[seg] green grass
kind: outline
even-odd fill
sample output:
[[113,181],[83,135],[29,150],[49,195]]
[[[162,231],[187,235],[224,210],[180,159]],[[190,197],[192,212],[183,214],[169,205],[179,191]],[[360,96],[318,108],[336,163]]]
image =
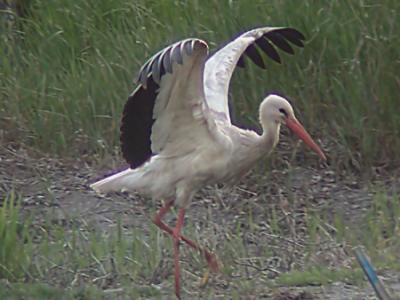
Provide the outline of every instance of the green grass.
[[[51,213],[34,220],[35,214],[21,211],[19,195],[11,193],[2,202],[0,213],[0,298],[15,299],[46,299],[60,298],[67,299],[98,299],[102,297],[119,295],[120,299],[161,298],[173,294],[173,282],[171,254],[172,241],[150,225],[145,229],[126,229],[118,219],[114,226],[105,230],[71,215],[65,224],[55,224]],[[340,217],[324,217],[311,212],[306,217],[306,233],[293,233],[281,223],[282,231],[278,232],[274,228],[277,221],[266,219],[268,226],[262,230],[249,211],[238,220],[238,225],[229,230],[220,228],[214,232],[209,228],[197,229],[190,225],[185,227],[186,234],[200,241],[206,236],[211,248],[217,247],[217,251],[224,265],[221,275],[226,286],[223,290],[214,284],[200,290],[198,283],[206,267],[203,257],[182,246],[185,289],[209,297],[220,295],[257,295],[261,285],[263,291],[283,286],[324,285],[339,281],[360,286],[365,280],[352,252],[353,247],[363,245],[377,270],[400,270],[399,244],[400,238],[399,222],[400,218],[399,200],[397,196],[390,196],[378,191],[372,204],[361,221],[361,226],[352,227]],[[293,258],[292,266],[285,267],[286,271],[270,264],[274,257],[290,262]],[[267,243],[260,242],[266,232],[275,237]],[[300,250],[302,254],[289,258],[286,254]],[[270,268],[275,268],[279,274],[269,277]],[[239,224],[248,224],[247,230]],[[293,241],[300,245],[296,250]],[[218,232],[225,237],[217,237]],[[283,220],[280,212],[278,219]],[[289,245],[286,240],[293,240]]]
[[371,207],[360,221],[360,226],[354,226],[359,223],[346,222],[342,217],[337,215],[325,217],[321,217],[321,213],[310,213],[307,219],[308,248],[306,248],[305,263],[302,268],[298,268],[282,274],[273,283],[278,286],[297,286],[324,285],[340,281],[355,285],[361,285],[365,280],[364,274],[357,262],[353,259],[351,265],[328,267],[326,260],[321,262],[320,257],[329,252],[335,253],[335,249],[320,249],[324,243],[329,243],[334,247],[338,247],[339,256],[344,254],[354,256],[354,248],[361,244],[370,258],[373,266],[378,272],[383,270],[400,271],[400,256],[398,251],[400,238],[400,209],[398,195],[390,196],[378,190],[375,195]]
[[[308,37],[305,49],[296,51],[295,58],[283,54],[283,66],[270,61],[268,70],[264,71],[252,66],[235,74],[232,86],[232,96],[242,121],[257,123],[257,107],[266,91],[277,90],[287,94],[293,101],[300,119],[313,135],[323,140],[334,167],[367,170],[372,165],[396,167],[400,159],[400,108],[398,104],[400,24],[397,20],[400,4],[397,0],[375,1],[278,1],[245,0],[229,1],[149,1],[95,0],[55,1],[31,0],[30,14],[14,26],[2,27],[0,33],[0,143],[27,146],[39,152],[69,157],[113,154],[117,146],[120,114],[127,96],[135,87],[132,81],[142,63],[157,50],[179,39],[194,36],[207,40],[212,49],[240,31],[260,25],[291,26],[299,29]],[[37,224],[32,216],[21,218],[20,198],[11,192],[0,201],[0,298],[21,299],[27,298],[40,299],[95,299],[122,294],[122,299],[157,298],[173,294],[173,279],[171,274],[158,274],[159,267],[170,257],[171,241],[150,225],[146,231],[125,229],[119,221],[113,230],[103,231],[72,216],[66,224],[54,224],[50,215]],[[306,231],[300,239],[304,247],[289,245],[297,251],[304,251],[300,266],[296,263],[274,278],[277,284],[292,285],[325,284],[339,280],[358,284],[361,272],[353,260],[354,271],[342,266],[330,268],[322,267],[317,255],[333,249],[320,248],[327,242],[342,245],[348,258],[354,246],[363,245],[376,268],[399,270],[400,212],[398,195],[389,195],[378,190],[367,213],[358,226],[353,227],[339,214],[333,215],[310,211],[305,215]],[[267,258],[286,255],[278,252],[285,238],[297,242],[296,230],[290,231],[294,223],[277,207],[265,211],[266,229],[261,230],[250,209],[223,238],[211,233],[207,238],[212,248],[217,247],[224,261],[223,277],[233,298],[257,293],[257,279],[266,287],[271,281],[264,270]],[[185,288],[193,287],[204,266],[204,261],[198,254],[188,251],[184,255],[196,274],[186,275]],[[247,238],[260,235],[260,231],[273,237],[272,241],[256,247]],[[187,234],[201,240],[199,230],[190,225],[184,228]],[[215,287],[207,287],[203,294],[213,297],[222,290]]]
[[[31,299],[54,299],[62,296],[62,299],[99,299],[99,295],[124,293],[134,298],[140,296],[154,296],[159,295],[159,290],[149,285],[154,276],[154,271],[163,259],[162,248],[160,244],[167,248],[168,243],[155,227],[152,227],[148,236],[144,232],[136,231],[125,232],[119,222],[115,229],[108,233],[73,218],[69,220],[71,225],[58,225],[51,221],[51,215],[48,215],[38,223],[32,224],[29,217],[21,222],[21,214],[18,197],[10,193],[4,200],[0,213],[0,283],[1,289],[0,298],[7,297],[11,299],[25,299],[29,293]],[[117,286],[112,286],[110,282],[118,282]]]
[[100,292],[93,287],[89,287],[75,288],[68,290],[53,287],[43,284],[34,284],[12,283],[6,283],[0,282],[0,298],[10,300],[33,299],[53,300],[55,299],[72,300],[77,299],[92,300],[101,299],[102,296]]
[[0,40],[0,109],[1,138],[8,142],[27,145],[48,153],[73,156],[95,153],[101,154],[112,153],[117,144],[120,113],[127,96],[134,88],[132,81],[142,63],[154,52],[172,42],[190,36],[196,36],[207,40],[212,48],[232,37],[235,33],[258,25],[291,26],[300,29],[308,37],[305,49],[297,52],[295,57],[284,56],[284,63],[281,67],[270,60],[267,72],[254,67],[238,72],[233,81],[233,97],[240,119],[256,123],[258,105],[265,91],[278,90],[292,98],[301,120],[314,135],[325,140],[333,165],[363,169],[372,165],[393,163],[400,160],[398,149],[400,145],[400,110],[397,97],[399,87],[397,46],[400,42],[400,28],[396,12],[400,10],[400,4],[397,0],[375,1],[268,1],[191,1],[143,1],[104,0],[50,1],[32,0],[30,14],[14,28],[18,32],[3,31]]
[[10,193],[10,195],[5,199],[0,208],[0,278],[6,278],[12,280],[17,280],[24,276],[26,270],[26,266],[30,264],[30,260],[29,253],[31,249],[31,241],[28,230],[29,225],[29,221],[22,223],[18,220],[20,219],[19,212],[20,207],[14,193]]
[[298,286],[321,285],[325,285],[330,283],[339,282],[345,282],[349,284],[360,284],[363,279],[363,274],[361,269],[346,269],[332,270],[326,267],[314,267],[304,271],[299,271],[295,270],[284,274],[279,277],[276,281],[276,285],[287,286]]
[[396,194],[391,196],[387,195],[379,190],[363,223],[362,234],[358,235],[360,241],[368,250],[371,257],[375,260],[377,265],[381,267],[388,267],[394,269],[400,270],[400,254],[398,251],[400,248],[400,198]]

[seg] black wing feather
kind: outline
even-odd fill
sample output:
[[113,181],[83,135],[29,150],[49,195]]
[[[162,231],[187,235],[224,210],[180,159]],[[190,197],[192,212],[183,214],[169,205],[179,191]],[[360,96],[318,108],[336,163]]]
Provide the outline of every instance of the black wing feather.
[[[153,154],[151,148],[151,133],[154,122],[153,115],[153,111],[159,87],[160,80],[165,73],[172,73],[173,69],[172,67],[173,63],[183,64],[183,51],[188,55],[192,54],[197,39],[189,39],[174,44],[162,50],[149,59],[142,67],[139,72],[138,79],[139,86],[129,97],[124,107],[120,130],[120,134],[121,150],[124,158],[129,164],[131,168],[137,168],[150,159]],[[304,35],[292,28],[277,28],[268,32],[255,41],[255,44],[268,56],[279,63],[282,61],[274,45],[286,52],[293,54],[293,49],[288,42],[303,48]],[[265,64],[256,46],[252,43],[238,60],[237,67],[244,67],[244,57],[248,56],[254,63],[265,69]]]
[[275,31],[281,35],[290,42],[299,47],[304,47],[304,45],[303,41],[305,40],[305,36],[300,32],[297,30],[293,28],[282,28]]
[[[255,44],[269,57],[276,62],[281,63],[281,59],[279,54],[274,46],[290,54],[294,54],[294,50],[289,42],[299,47],[304,47],[303,40],[305,39],[304,35],[295,29],[291,28],[277,28],[269,31],[255,41]],[[265,68],[265,65],[262,59],[262,57],[257,50],[253,43],[245,50],[244,54],[250,57],[252,61],[260,67]],[[242,59],[244,58],[242,54],[237,65],[240,67],[244,66]]]
[[178,43],[172,49],[170,53],[170,58],[173,63],[174,61],[180,64],[184,63],[183,62],[183,60],[181,50],[181,45],[182,44]]
[[179,64],[183,64],[183,53],[184,51],[187,55],[191,55],[193,51],[195,43],[200,41],[196,39],[188,39],[176,43],[162,50],[157,53],[146,62],[140,69],[138,77],[137,82],[145,87],[146,87],[146,83],[149,77],[153,77],[155,83],[159,83],[162,76],[167,72],[172,74],[172,64],[175,62]]
[[243,54],[242,57],[241,55],[237,63],[237,66],[243,68],[245,67],[245,62]]
[[284,51],[292,55],[294,54],[294,50],[286,40],[285,37],[277,32],[271,31],[273,32],[268,33],[266,36],[269,40],[279,48]]
[[154,81],[158,84],[160,83],[161,76],[162,77],[165,73],[165,69],[163,63],[163,62],[165,55],[168,55],[167,51],[165,51],[167,50],[163,51],[153,64],[152,69],[152,76]]
[[190,56],[193,52],[194,46],[194,41],[190,40],[188,40],[183,42],[183,46],[186,53],[186,54]]
[[152,156],[150,135],[151,137],[151,130],[155,120],[153,118],[153,111],[155,102],[157,95],[158,86],[154,81],[152,77],[149,77],[147,81],[147,87],[140,85],[135,92],[130,95],[124,107],[123,112],[120,129],[120,135],[121,151],[124,158],[129,164],[131,168],[135,168],[143,164]]
[[168,48],[166,51],[166,52],[163,59],[163,67],[164,67],[166,72],[171,73],[172,73],[172,64],[170,55],[171,49],[172,48]]
[[145,63],[141,68],[139,72],[138,79],[139,86],[129,97],[124,107],[123,112],[120,129],[120,137],[121,151],[124,158],[129,164],[131,168],[136,168],[140,166],[150,159],[154,154],[151,149],[151,140],[152,128],[155,121],[153,118],[153,111],[158,93],[160,81],[162,76],[173,71],[172,67],[173,63],[183,64],[183,51],[188,55],[192,54],[194,49],[195,45],[199,40],[193,39],[189,39],[174,44],[158,52]]
[[270,42],[263,37],[262,37],[258,39],[257,38],[256,43],[272,60],[273,60],[279,63],[281,63],[281,60],[279,54],[275,48],[274,48]]
[[255,44],[250,44],[245,51],[245,53],[255,64],[264,69],[266,68],[263,60],[262,57],[257,49],[254,45]]

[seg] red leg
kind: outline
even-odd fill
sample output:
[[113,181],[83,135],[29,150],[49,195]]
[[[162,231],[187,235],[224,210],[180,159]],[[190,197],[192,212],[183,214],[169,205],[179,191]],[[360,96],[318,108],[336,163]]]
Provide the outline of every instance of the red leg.
[[[205,259],[206,258],[209,268],[214,272],[218,272],[219,268],[217,259],[216,255],[212,253],[205,249],[203,249],[197,244],[193,241],[182,235],[180,235],[180,239],[182,240],[194,249],[199,251],[204,254]],[[161,229],[168,233],[169,235],[173,235],[173,230],[162,221],[162,219],[172,206],[174,202],[174,200],[170,200],[162,207],[156,215],[153,220],[153,223]]]
[[180,277],[179,256],[179,242],[181,238],[181,230],[183,226],[185,210],[184,208],[180,208],[179,212],[178,213],[178,217],[175,228],[173,229],[172,238],[173,236],[174,250],[174,255],[175,277],[175,293],[177,298],[180,299]]
[[[159,211],[157,215],[154,217],[153,222],[158,227],[166,232],[171,235],[173,234],[173,230],[162,221],[162,219],[167,212],[169,211],[172,206],[174,202],[174,200],[170,200],[172,201],[167,202]],[[191,247],[196,250],[197,250],[201,251],[202,249],[193,241],[181,235],[180,238],[185,242]]]

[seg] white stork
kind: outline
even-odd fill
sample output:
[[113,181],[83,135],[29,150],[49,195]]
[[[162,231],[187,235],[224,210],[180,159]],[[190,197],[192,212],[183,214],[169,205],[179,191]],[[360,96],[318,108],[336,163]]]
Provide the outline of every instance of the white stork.
[[[136,191],[166,202],[153,219],[154,224],[173,237],[174,245],[175,289],[176,296],[180,299],[179,243],[181,240],[204,255],[211,270],[216,272],[219,268],[216,256],[181,234],[184,221],[185,210],[196,192],[206,185],[218,183],[233,184],[253,166],[264,155],[270,153],[278,141],[281,123],[290,129],[324,160],[327,158],[296,118],[292,107],[286,99],[276,95],[269,95],[260,103],[259,118],[263,131],[260,136],[256,132],[239,128],[231,124],[228,103],[228,90],[231,77],[236,66],[244,67],[243,57],[248,56],[256,65],[266,68],[259,50],[264,52],[272,59],[280,63],[280,58],[275,46],[290,54],[294,53],[290,43],[302,48],[304,37],[299,31],[292,28],[277,28],[265,27],[251,30],[242,34],[224,46],[213,55],[209,55],[207,43],[203,40],[192,38],[181,41],[167,47],[156,54],[145,63],[139,72],[138,87],[129,97],[124,109],[121,128],[121,143],[122,153],[130,168],[92,184],[92,188],[99,193],[115,191]],[[161,220],[174,204],[179,209],[176,224],[174,228],[168,226]]]

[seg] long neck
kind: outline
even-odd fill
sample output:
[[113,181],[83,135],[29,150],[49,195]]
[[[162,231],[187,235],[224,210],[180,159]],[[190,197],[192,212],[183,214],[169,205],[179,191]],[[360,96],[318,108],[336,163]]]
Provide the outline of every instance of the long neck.
[[222,179],[226,182],[232,180],[235,182],[235,180],[243,175],[263,156],[270,153],[273,148],[278,141],[280,125],[275,123],[273,124],[263,125],[263,135],[258,135],[255,131],[241,129],[234,126],[231,128],[236,128],[233,132],[232,137],[237,139],[234,145],[233,155],[230,156],[233,162],[232,169],[226,170],[220,174],[222,174]]
[[263,133],[260,137],[259,142],[260,146],[264,148],[264,151],[271,152],[276,145],[279,140],[280,127],[280,123],[278,123],[274,121],[268,121],[270,120],[262,122]]

